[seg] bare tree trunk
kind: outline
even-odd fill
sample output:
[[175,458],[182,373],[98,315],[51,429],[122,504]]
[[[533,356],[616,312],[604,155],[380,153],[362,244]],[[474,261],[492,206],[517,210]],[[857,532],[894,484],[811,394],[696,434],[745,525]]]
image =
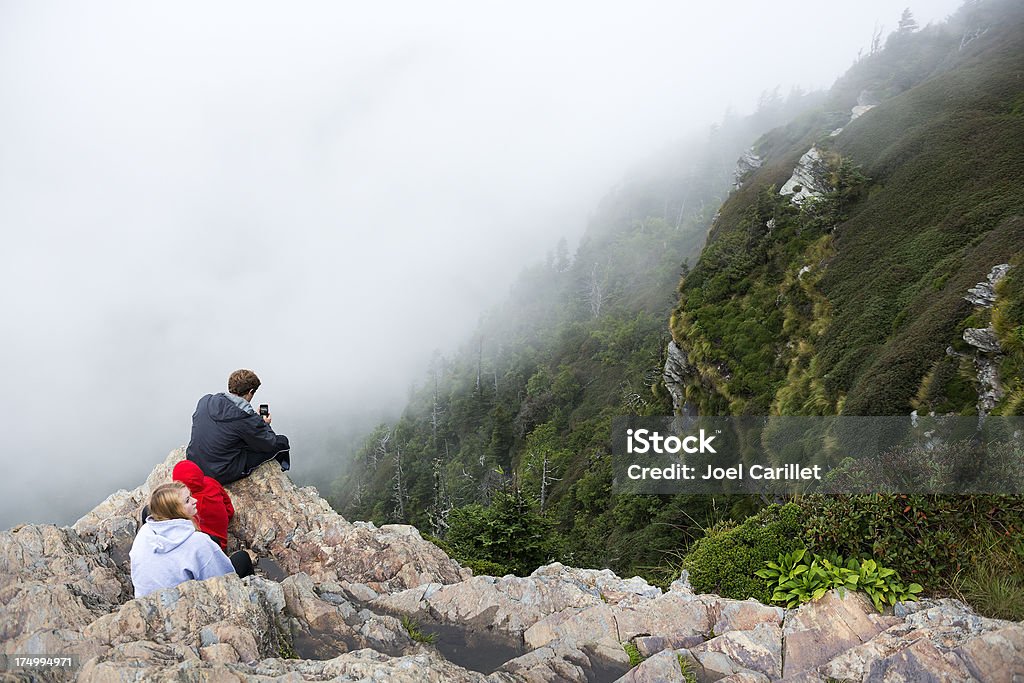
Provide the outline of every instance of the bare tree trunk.
[[398,518],[402,522],[406,521],[405,508],[406,495],[400,449],[396,447],[395,452],[395,470],[393,490],[394,491],[395,511]]
[[594,263],[587,289],[584,295],[584,299],[590,306],[592,317],[596,318],[600,316],[602,306],[607,296],[598,273],[598,263]]
[[432,530],[435,535],[443,535],[449,527],[447,520],[454,507],[447,489],[444,470],[445,462],[440,457],[433,460],[434,492],[434,502],[430,517]]
[[876,24],[872,37],[871,45],[869,54],[872,55],[878,52],[881,48],[881,39],[884,28],[882,25]]
[[432,437],[436,448],[437,441],[437,433],[440,416],[439,400],[438,393],[438,380],[436,367],[433,370],[433,400],[431,416]]
[[544,515],[547,495],[548,459],[548,455],[545,453],[542,464],[541,488],[540,499],[540,507],[541,515]]
[[388,443],[392,435],[392,430],[388,430],[379,440],[376,446],[370,452],[372,467],[375,469],[381,460],[385,459],[388,454]]
[[482,372],[482,354],[483,338],[482,335],[479,339],[478,350],[478,357],[476,381],[476,390],[478,394],[481,392],[482,380],[481,382]]

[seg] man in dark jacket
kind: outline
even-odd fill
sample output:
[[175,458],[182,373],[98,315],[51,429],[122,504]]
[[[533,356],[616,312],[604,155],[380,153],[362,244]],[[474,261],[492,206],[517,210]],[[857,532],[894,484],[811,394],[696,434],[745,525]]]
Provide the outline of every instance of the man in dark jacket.
[[197,464],[203,473],[224,485],[247,476],[259,465],[271,459],[276,459],[284,471],[290,468],[289,442],[286,436],[276,434],[271,428],[271,415],[260,416],[250,403],[261,382],[252,370],[239,369],[231,374],[228,381],[228,392],[206,395],[200,399],[193,417],[191,439],[186,452],[187,459]]

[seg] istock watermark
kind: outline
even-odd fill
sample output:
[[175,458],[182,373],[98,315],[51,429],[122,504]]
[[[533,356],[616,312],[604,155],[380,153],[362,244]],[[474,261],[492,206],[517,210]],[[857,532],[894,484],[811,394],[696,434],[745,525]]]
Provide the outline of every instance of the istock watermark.
[[772,495],[808,493],[987,494],[1024,495],[1024,418],[1020,417],[873,417],[618,417],[612,422],[614,489],[617,493],[660,494],[711,494],[742,493]]

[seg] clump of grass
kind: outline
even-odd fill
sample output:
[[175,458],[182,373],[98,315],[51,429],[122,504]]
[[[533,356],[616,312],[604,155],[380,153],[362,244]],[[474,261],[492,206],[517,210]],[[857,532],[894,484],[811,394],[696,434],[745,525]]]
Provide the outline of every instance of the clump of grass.
[[284,659],[300,659],[291,642],[283,639],[279,642],[278,651],[278,657]]
[[979,552],[972,560],[971,564],[962,574],[960,579],[954,582],[953,589],[964,601],[968,603],[981,615],[1014,621],[1024,620],[1024,542],[1018,538],[1003,536],[988,530],[983,536]]
[[421,625],[416,621],[408,616],[401,616],[401,624],[408,634],[411,640],[421,643],[432,644],[436,641],[437,637],[436,633],[424,631]]
[[631,641],[623,642],[623,648],[627,655],[628,655],[631,667],[636,667],[646,658],[642,656],[637,646]]
[[697,683],[698,680],[692,660],[681,654],[677,654],[677,660],[685,683]]
[[663,552],[659,565],[645,565],[636,567],[637,572],[651,585],[659,588],[663,591],[668,591],[671,583],[678,579],[683,569],[683,560],[686,554],[684,550],[672,549]]

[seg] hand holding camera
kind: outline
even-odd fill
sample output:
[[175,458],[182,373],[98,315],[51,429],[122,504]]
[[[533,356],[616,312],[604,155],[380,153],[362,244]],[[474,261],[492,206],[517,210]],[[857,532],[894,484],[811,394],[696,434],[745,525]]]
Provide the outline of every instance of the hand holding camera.
[[272,419],[269,410],[269,404],[260,404],[259,409],[259,413],[267,425],[271,425]]

